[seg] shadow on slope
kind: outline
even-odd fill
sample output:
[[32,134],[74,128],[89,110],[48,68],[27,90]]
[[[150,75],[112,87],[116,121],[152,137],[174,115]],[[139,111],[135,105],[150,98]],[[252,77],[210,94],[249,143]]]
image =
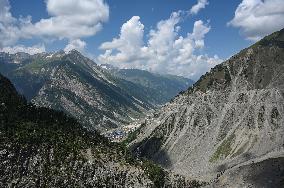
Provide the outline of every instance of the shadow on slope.
[[158,164],[163,166],[165,168],[169,169],[172,165],[171,161],[166,151],[162,149],[161,150],[162,144],[163,144],[161,139],[156,137],[152,137],[148,139],[145,139],[141,142],[132,147],[133,148],[132,153],[138,158],[146,158],[153,161]]
[[257,187],[269,188],[276,187],[284,187],[284,156],[279,158],[275,158],[269,159],[256,163],[254,163],[243,166],[238,167],[234,169],[229,170],[222,175],[212,187],[224,187],[235,186],[244,187],[242,186]]

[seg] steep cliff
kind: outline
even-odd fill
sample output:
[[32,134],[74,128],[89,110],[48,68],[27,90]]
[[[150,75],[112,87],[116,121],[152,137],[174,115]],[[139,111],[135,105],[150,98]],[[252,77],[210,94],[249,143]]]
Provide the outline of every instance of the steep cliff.
[[[212,185],[219,186],[233,185],[258,187],[262,185],[267,187],[283,185],[283,178],[284,167],[283,163],[284,151],[284,77],[284,29],[266,37],[252,46],[243,50],[201,77],[193,86],[172,100],[146,120],[136,134],[136,138],[131,144],[133,151],[137,155],[151,159],[165,167],[185,176],[197,178],[207,181],[211,181]],[[263,184],[260,175],[265,175],[268,183]],[[273,171],[276,173],[265,173],[265,171]],[[251,181],[248,181],[248,174],[250,174]]]

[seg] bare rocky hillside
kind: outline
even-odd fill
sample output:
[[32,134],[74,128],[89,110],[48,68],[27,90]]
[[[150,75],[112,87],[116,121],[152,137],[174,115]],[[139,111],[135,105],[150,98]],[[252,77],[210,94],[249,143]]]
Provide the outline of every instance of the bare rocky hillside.
[[266,37],[257,43],[239,53],[223,63],[217,66],[200,78],[195,85],[172,100],[146,120],[136,134],[136,139],[131,143],[134,153],[139,156],[146,157],[160,164],[166,168],[188,177],[192,177],[212,183],[211,186],[238,187],[277,187],[284,184],[284,167],[283,163],[284,153],[284,38],[284,29]]

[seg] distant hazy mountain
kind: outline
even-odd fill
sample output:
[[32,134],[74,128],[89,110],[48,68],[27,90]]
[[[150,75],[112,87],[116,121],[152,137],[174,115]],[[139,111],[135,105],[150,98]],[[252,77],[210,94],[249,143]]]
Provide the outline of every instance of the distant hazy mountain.
[[145,94],[150,101],[155,104],[163,104],[167,102],[178,94],[179,92],[184,91],[190,87],[194,82],[193,80],[179,76],[169,75],[163,75],[149,72],[144,70],[134,69],[119,69],[107,64],[103,64],[101,67],[108,70],[114,76],[131,82],[135,84],[139,85],[152,92],[146,92]]
[[186,176],[200,179],[211,183],[210,187],[284,187],[284,73],[284,29],[265,38],[222,63],[200,78],[192,87],[175,98],[155,113],[143,123],[141,129],[131,136],[134,140],[131,145],[137,155],[148,158],[175,172]]
[[110,73],[76,51],[74,50],[67,54],[62,51],[51,54],[45,53],[33,55],[22,53],[18,53],[13,55],[5,53],[0,53],[0,73],[8,77],[13,83],[18,91],[35,104],[41,106],[63,111],[78,119],[90,129],[97,129],[103,131],[110,128],[115,128],[128,123],[144,115],[145,112],[155,108],[157,104],[161,104],[162,98],[159,96],[155,98],[157,94],[156,90],[144,86],[112,75]]

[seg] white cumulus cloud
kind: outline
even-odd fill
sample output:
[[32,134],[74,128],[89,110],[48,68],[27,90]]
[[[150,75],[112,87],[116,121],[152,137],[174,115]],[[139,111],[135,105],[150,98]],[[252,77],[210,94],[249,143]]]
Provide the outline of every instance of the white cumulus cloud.
[[192,7],[189,12],[191,13],[189,14],[197,14],[200,10],[205,8],[205,6],[209,4],[208,0],[198,0],[197,4],[196,4],[193,6]]
[[168,19],[159,21],[155,29],[150,30],[146,44],[143,43],[144,30],[144,26],[140,21],[139,17],[135,16],[122,25],[119,37],[115,38],[110,42],[101,43],[100,49],[105,50],[105,53],[100,55],[97,60],[101,63],[109,63],[122,68],[135,68],[144,69],[160,73],[164,73],[180,75],[191,78],[196,79],[202,74],[217,64],[221,62],[221,60],[218,56],[210,57],[206,55],[198,55],[195,52],[204,47],[204,40],[205,36],[210,30],[210,26],[202,21],[200,20],[196,21],[193,26],[193,31],[185,36],[181,36],[179,32],[181,28],[178,24],[182,21],[181,12],[173,12]]
[[11,8],[8,0],[0,0],[0,48],[9,45],[14,44],[19,38],[21,34],[19,27],[16,25],[14,24],[17,24],[17,20],[14,18],[10,12],[10,8]]
[[203,21],[199,20],[194,23],[193,31],[191,35],[191,36],[194,40],[195,42],[195,46],[198,48],[203,48],[204,46],[204,38],[206,34],[210,31],[210,27],[206,25],[204,25]]
[[79,39],[75,39],[77,40],[73,40],[68,43],[64,50],[66,52],[68,52],[74,49],[80,52],[84,52],[84,50],[86,46],[86,42]]
[[0,0],[0,47],[9,46],[15,44],[20,39],[24,39],[36,37],[42,38],[63,39],[68,39],[72,41],[85,37],[93,36],[102,28],[102,24],[108,20],[109,16],[109,6],[102,0],[79,0],[81,1],[73,0],[46,0],[47,11],[50,17],[34,23],[32,21],[32,17],[20,18],[18,19],[13,17],[10,11],[10,5],[8,0]]
[[22,31],[28,35],[36,36],[37,35],[42,36],[63,38],[76,39],[83,37],[91,36],[97,33],[102,27],[102,23],[107,21],[109,17],[109,8],[107,4],[102,0],[79,0],[81,1],[73,0],[46,0],[47,7],[47,11],[51,17],[46,19],[41,19],[38,23],[31,24],[23,29]]
[[33,54],[42,53],[46,51],[44,45],[36,45],[29,47],[22,45],[15,45],[17,46],[9,47],[5,47],[1,49],[0,50],[0,51],[8,53],[13,54],[20,52],[23,52],[33,55]]
[[235,12],[235,16],[227,25],[239,28],[241,33],[245,38],[249,40],[256,41],[260,39],[264,36],[270,34],[275,31],[282,29],[284,26],[284,0],[243,0],[238,6]]
[[[125,63],[133,61],[131,60],[136,60],[140,58],[141,56],[141,47],[143,44],[144,26],[140,21],[140,17],[138,16],[133,16],[130,20],[123,24],[121,28],[120,34],[118,38],[114,38],[111,42],[107,42],[103,43],[100,47],[100,49],[107,50],[105,54],[100,56],[100,58],[105,60],[106,61],[111,62],[116,61],[114,62]],[[119,51],[117,52],[119,53],[113,54],[113,50]]]

